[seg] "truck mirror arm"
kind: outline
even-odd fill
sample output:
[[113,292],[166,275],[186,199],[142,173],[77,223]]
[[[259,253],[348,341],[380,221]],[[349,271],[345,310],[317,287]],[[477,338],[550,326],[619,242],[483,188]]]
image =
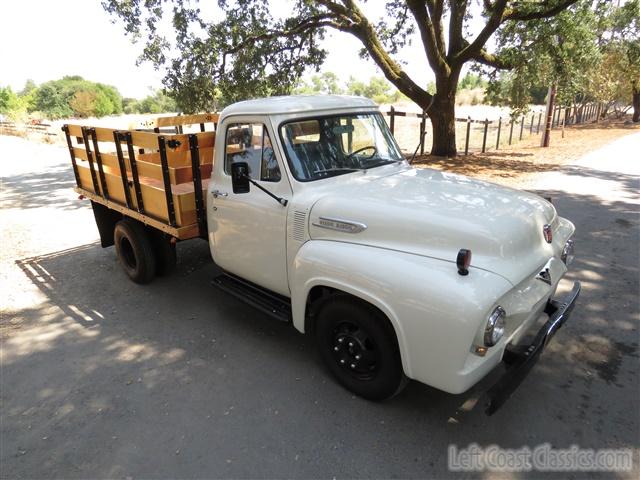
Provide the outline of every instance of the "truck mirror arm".
[[243,176],[252,184],[274,199],[280,204],[284,207],[286,207],[288,203],[288,200],[281,197],[279,197],[268,190],[249,177],[248,175],[244,174]]

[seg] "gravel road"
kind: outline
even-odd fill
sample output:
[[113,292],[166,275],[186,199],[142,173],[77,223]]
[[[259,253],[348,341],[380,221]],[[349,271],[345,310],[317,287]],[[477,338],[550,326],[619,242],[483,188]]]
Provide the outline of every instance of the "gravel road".
[[[549,443],[555,448],[630,448],[634,450],[634,470],[613,474],[614,479],[640,477],[639,324],[639,223],[640,133],[625,137],[558,171],[536,177],[530,188],[551,194],[560,213],[576,223],[577,258],[568,280],[582,280],[583,294],[570,322],[556,336],[531,374],[501,411],[491,418],[483,414],[476,390],[456,397],[413,382],[400,396],[377,405],[355,397],[335,384],[321,365],[310,341],[286,324],[278,323],[210,286],[216,271],[203,240],[180,243],[178,272],[144,287],[129,282],[117,264],[113,249],[101,249],[88,201],[80,202],[72,191],[73,178],[65,147],[30,143],[19,138],[0,137],[2,189],[0,276],[2,290],[0,412],[0,477],[7,478],[184,478],[366,477],[389,478],[460,477],[447,471],[447,446],[464,448],[471,444],[517,448]],[[509,474],[509,478],[540,477],[540,472]],[[594,474],[564,474],[557,478],[598,477]],[[473,475],[488,478],[505,475],[486,472]]]

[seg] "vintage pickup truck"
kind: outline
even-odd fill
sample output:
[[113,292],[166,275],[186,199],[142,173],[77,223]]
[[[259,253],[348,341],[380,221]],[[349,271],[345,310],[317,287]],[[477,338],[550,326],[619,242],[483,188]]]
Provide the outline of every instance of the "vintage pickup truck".
[[[581,289],[578,282],[564,299],[552,298],[573,257],[573,223],[558,216],[552,203],[535,195],[431,169],[413,168],[402,155],[377,106],[367,99],[338,96],[273,97],[236,103],[217,114],[160,118],[147,125],[149,132],[64,125],[79,193],[91,200],[103,246],[114,246],[125,272],[136,282],[144,283],[175,265],[175,241],[198,237],[208,239],[213,260],[225,273],[213,281],[217,286],[280,320],[291,321],[296,329],[314,337],[322,360],[340,383],[356,394],[373,401],[392,397],[410,378],[450,393],[463,393],[503,362],[508,368],[489,392],[488,414],[500,407],[537,360],[544,347],[569,316]],[[184,134],[183,125],[200,123],[200,132]],[[212,123],[216,131],[206,131],[205,123]],[[176,133],[167,133],[166,126],[175,126]],[[106,153],[105,144],[116,152]]]

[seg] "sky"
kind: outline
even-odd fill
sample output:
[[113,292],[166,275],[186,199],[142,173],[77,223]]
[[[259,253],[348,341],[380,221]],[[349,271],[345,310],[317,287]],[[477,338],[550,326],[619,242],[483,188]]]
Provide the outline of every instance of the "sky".
[[[143,98],[153,89],[161,88],[162,72],[155,71],[150,64],[136,65],[136,60],[141,50],[142,45],[133,45],[125,35],[122,25],[112,23],[109,16],[100,5],[100,0],[20,0],[3,2],[0,24],[0,86],[10,85],[16,91],[21,90],[27,79],[32,79],[38,84],[67,75],[79,75],[87,79],[116,86],[124,97]],[[360,59],[358,54],[361,44],[348,34],[337,32],[330,34],[324,42],[329,54],[322,71],[333,71],[345,80],[351,76],[366,81],[373,75],[382,75],[373,62]],[[407,73],[424,86],[433,76],[424,57],[421,43],[419,41],[401,51],[400,58],[408,62]],[[370,2],[367,7],[373,17],[381,15],[383,2]],[[284,15],[289,11],[286,0],[275,0],[275,11]],[[209,14],[215,14],[215,0],[201,0]]]

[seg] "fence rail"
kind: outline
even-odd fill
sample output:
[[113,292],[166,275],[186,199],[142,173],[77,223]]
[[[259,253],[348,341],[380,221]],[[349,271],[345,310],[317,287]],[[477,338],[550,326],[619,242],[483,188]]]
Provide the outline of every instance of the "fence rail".
[[4,121],[0,121],[0,135],[16,135],[34,133],[41,134],[46,136],[51,135],[58,135],[58,133],[52,129],[52,125],[45,123],[20,123]]
[[[464,118],[455,117],[457,142],[464,139],[458,150],[468,155],[470,150],[475,150],[483,153],[490,149],[504,147],[505,142],[509,145],[523,140],[525,136],[539,135],[544,128],[544,112],[539,111],[524,115],[518,118],[510,117],[500,117],[496,120]],[[598,121],[605,107],[605,103],[590,103],[578,106],[556,106],[553,110],[551,128],[563,128],[567,125],[576,125],[591,121]],[[383,114],[388,115],[391,132],[406,147],[411,147],[402,137],[398,131],[396,117],[420,119],[418,143],[414,150],[422,155],[425,151],[425,138],[427,134],[427,113],[397,111],[393,106]]]

